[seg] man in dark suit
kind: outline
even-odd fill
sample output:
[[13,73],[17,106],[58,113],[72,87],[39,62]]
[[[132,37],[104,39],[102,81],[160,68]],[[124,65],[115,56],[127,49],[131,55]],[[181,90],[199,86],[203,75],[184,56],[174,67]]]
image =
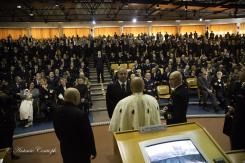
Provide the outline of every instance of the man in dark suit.
[[174,89],[171,95],[171,100],[170,104],[166,107],[164,108],[163,112],[165,112],[166,121],[168,125],[173,124],[180,123],[184,123],[187,121],[186,116],[188,105],[189,100],[188,89],[182,82],[182,75],[179,71],[175,71],[170,74],[169,81],[170,87]]
[[95,59],[96,68],[97,74],[97,80],[99,84],[100,82],[100,76],[101,78],[103,83],[104,81],[104,68],[105,58],[101,53],[101,51],[98,51],[98,53]]
[[228,108],[228,106],[225,96],[225,88],[226,84],[223,78],[222,77],[223,73],[220,71],[219,70],[216,74],[216,78],[212,81],[212,86],[217,99],[220,103],[220,107],[227,112]]
[[211,81],[212,81],[211,77],[208,73],[206,69],[202,69],[202,73],[200,77],[198,77],[198,86],[200,90],[201,98],[202,96],[203,105],[203,109],[209,111],[206,109],[208,97],[212,98],[211,99],[211,100],[213,107],[214,111],[216,112],[220,111],[218,109],[218,101],[213,92],[211,86]]
[[58,86],[56,91],[58,100],[57,103],[59,104],[63,104],[64,100],[64,93],[66,89],[70,87],[68,83],[67,85],[67,79],[63,78],[61,78],[60,81],[59,85],[60,84],[59,86]]
[[13,152],[13,140],[14,130],[16,126],[15,118],[15,114],[17,111],[16,102],[12,97],[12,96],[8,94],[10,92],[6,90],[6,86],[8,85],[2,85],[4,84],[0,83],[0,149],[5,148],[11,148],[11,158],[14,159],[14,160],[19,158],[19,156],[15,155]]
[[80,103],[80,94],[78,90],[74,88],[68,88],[64,94],[64,100],[65,102],[63,106],[57,109],[56,113],[54,115],[54,122],[53,122],[56,135],[60,142],[60,148],[64,163],[79,163],[83,162],[86,163],[90,163],[92,158],[96,158],[96,150],[93,133],[89,120],[86,114],[85,114],[77,107]]
[[78,90],[80,94],[81,102],[80,106],[79,106],[81,110],[88,114],[89,112],[89,96],[88,96],[89,94],[87,85],[85,83],[85,78],[83,77],[81,77],[77,79],[77,84],[75,88],[78,89]]
[[232,150],[245,149],[245,138],[244,140],[245,135],[244,132],[240,132],[243,130],[245,122],[245,117],[244,119],[245,113],[245,108],[244,110],[245,100],[245,68],[243,67],[241,71],[240,73],[239,71],[239,77],[240,81],[239,82],[237,91],[235,95],[234,101],[234,105],[233,114],[234,115],[233,117],[231,131],[231,137],[230,135],[231,141],[231,148]]
[[108,112],[109,118],[111,118],[115,107],[120,100],[130,95],[131,95],[130,84],[128,80],[127,82],[127,78],[128,74],[126,69],[124,68],[119,68],[118,73],[117,71],[117,76],[118,80],[114,83],[109,84],[107,88],[106,99],[107,110]]

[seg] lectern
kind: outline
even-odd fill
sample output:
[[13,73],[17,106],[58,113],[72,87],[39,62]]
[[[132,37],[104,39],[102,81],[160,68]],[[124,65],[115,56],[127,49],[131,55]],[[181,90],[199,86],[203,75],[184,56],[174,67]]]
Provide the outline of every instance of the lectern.
[[0,149],[0,163],[9,163],[10,161],[10,149],[8,148],[2,148],[4,149]]
[[221,163],[227,163],[231,162],[230,160],[215,141],[205,129],[196,123],[184,123],[182,124],[170,125],[164,130],[142,133],[141,134],[138,130],[122,132],[118,132],[114,133],[114,137],[123,163],[153,163],[176,162],[180,161],[185,162],[205,162],[212,163],[210,162]]

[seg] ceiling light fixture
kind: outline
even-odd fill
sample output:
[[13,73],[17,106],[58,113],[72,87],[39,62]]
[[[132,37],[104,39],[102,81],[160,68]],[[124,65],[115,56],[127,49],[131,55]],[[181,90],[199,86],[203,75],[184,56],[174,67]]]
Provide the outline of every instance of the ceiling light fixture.
[[95,19],[94,21],[93,19],[92,24],[95,25],[96,23]]
[[137,21],[136,17],[135,19],[134,17],[132,20],[133,23],[136,23]]
[[21,5],[17,5],[17,7],[19,10],[22,6]]
[[34,16],[34,14],[32,13],[28,14],[31,16]]
[[201,18],[198,20],[202,22],[203,20],[203,18]]
[[148,23],[152,23],[152,21],[147,21]]

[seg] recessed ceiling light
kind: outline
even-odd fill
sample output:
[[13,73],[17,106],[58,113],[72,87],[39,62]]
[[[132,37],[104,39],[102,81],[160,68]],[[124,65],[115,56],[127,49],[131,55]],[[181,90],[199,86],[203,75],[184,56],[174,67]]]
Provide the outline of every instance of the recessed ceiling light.
[[20,10],[21,6],[22,5],[17,5],[17,9],[18,7]]
[[59,5],[57,4],[55,4],[55,7],[59,7]]
[[200,18],[199,21],[203,21],[203,18]]
[[133,23],[136,23],[137,21],[136,17],[135,19],[134,17],[132,20]]
[[148,21],[146,22],[151,23],[153,21]]
[[94,21],[93,19],[92,24],[94,24],[95,26],[96,22],[95,19]]
[[34,14],[32,13],[28,14],[31,16],[34,16]]

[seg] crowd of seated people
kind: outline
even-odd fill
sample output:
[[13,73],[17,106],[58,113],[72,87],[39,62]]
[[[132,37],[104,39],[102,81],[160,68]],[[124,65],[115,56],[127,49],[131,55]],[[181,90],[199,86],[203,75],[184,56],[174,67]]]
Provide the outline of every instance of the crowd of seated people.
[[[114,36],[114,38],[106,38],[102,41],[99,39],[96,40],[105,54],[108,58],[110,63],[121,65],[126,63],[129,64],[134,63],[134,67],[129,71],[129,79],[133,76],[139,76],[144,78],[145,84],[145,88],[144,92],[156,97],[156,86],[163,84],[168,84],[168,80],[170,73],[176,70],[180,71],[182,74],[184,79],[192,77],[197,78],[204,110],[206,110],[207,98],[210,96],[215,111],[218,111],[217,107],[218,103],[225,111],[227,108],[226,98],[230,95],[224,93],[231,91],[234,80],[237,80],[237,73],[244,67],[245,59],[245,35],[227,33],[225,36],[220,35],[216,35],[212,32],[210,33],[206,32],[205,35],[200,36],[195,32],[194,34],[176,35],[171,35],[167,34],[163,35],[159,32],[156,36],[143,34],[136,36],[130,35]],[[203,72],[209,79],[201,80]],[[204,81],[205,86],[202,81]]]
[[[224,89],[232,88],[232,85],[237,78],[237,74],[244,65],[245,59],[245,35],[227,33],[225,36],[215,35],[213,32],[198,36],[197,32],[181,35],[171,35],[158,33],[156,36],[144,34],[139,34],[136,38],[133,34],[108,36],[92,37],[63,37],[44,40],[37,40],[30,37],[21,37],[17,40],[13,40],[11,36],[0,41],[0,72],[1,82],[7,84],[10,93],[19,101],[24,100],[23,96],[19,96],[22,90],[29,89],[31,84],[38,89],[39,93],[38,97],[31,97],[38,100],[39,104],[34,111],[34,115],[41,110],[47,118],[51,110],[58,104],[62,104],[64,90],[68,87],[75,86],[76,80],[82,78],[83,82],[89,87],[89,74],[88,61],[90,56],[95,56],[100,50],[108,63],[116,63],[120,64],[127,63],[135,63],[129,74],[129,78],[136,76],[140,76],[144,78],[145,84],[145,88],[144,92],[156,97],[156,86],[163,84],[168,84],[168,78],[170,73],[177,70],[182,73],[184,78],[195,77],[199,77],[204,70],[209,74],[212,79],[211,86],[212,91],[217,91],[217,82],[213,82],[216,78],[216,72],[222,72],[224,83]],[[220,92],[217,99],[222,102]]]
[[[18,104],[21,122],[23,122],[23,126],[28,127],[32,125],[33,118],[52,118],[52,113],[56,106],[62,104],[64,99],[64,91],[69,87],[75,87],[77,84],[76,80],[81,78],[84,79],[86,85],[89,90],[89,83],[88,79],[89,77],[88,58],[93,53],[93,49],[90,44],[93,41],[88,38],[79,38],[75,37],[71,38],[64,37],[44,40],[38,40],[26,37],[22,37],[17,40],[12,40],[11,35],[9,37],[0,41],[0,71],[1,85],[4,85],[4,90],[14,97]],[[89,96],[85,95],[88,99]]]

